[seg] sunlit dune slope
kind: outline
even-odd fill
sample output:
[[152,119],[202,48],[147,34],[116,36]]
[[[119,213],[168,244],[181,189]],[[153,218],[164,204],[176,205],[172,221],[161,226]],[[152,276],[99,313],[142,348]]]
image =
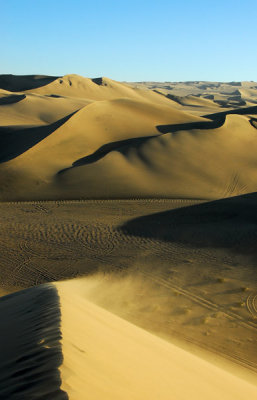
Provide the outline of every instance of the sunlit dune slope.
[[50,96],[45,96],[34,94],[26,94],[5,92],[0,89],[0,116],[1,126],[16,126],[18,130],[19,126],[36,126],[53,123],[69,114],[78,110],[88,104],[90,104],[90,101],[85,99]]
[[[254,84],[189,83],[153,85],[149,89],[143,85],[137,87],[104,78],[89,79],[76,75],[67,75],[63,77],[52,77],[30,76],[19,77],[0,75],[0,177],[1,185],[0,200],[43,200],[66,199],[155,197],[213,199],[257,191],[256,146],[256,106],[242,108],[240,104],[246,104],[240,90],[253,99]],[[232,109],[231,103],[238,106]],[[182,95],[175,94],[180,90]]]
[[94,188],[95,195],[101,197],[101,182],[104,182],[106,190],[104,195],[109,196],[155,197],[200,198],[206,199],[226,197],[257,191],[257,164],[256,159],[257,143],[256,139],[257,131],[246,116],[228,115],[224,124],[220,128],[206,130],[196,129],[165,134],[161,136],[145,140],[140,143],[121,147],[116,151],[112,151],[94,163],[82,165],[71,168],[58,175],[58,181],[65,197],[66,190],[73,191],[78,187],[86,186]]
[[[6,199],[14,199],[18,196],[22,199],[36,198],[43,199],[53,199],[63,195],[58,173],[64,169],[71,167],[73,163],[82,158],[89,156],[104,146],[111,150],[114,142],[119,146],[136,138],[140,139],[161,134],[155,126],[169,123],[178,124],[189,122],[205,121],[205,119],[191,115],[182,111],[175,110],[171,107],[157,105],[149,102],[127,99],[117,99],[94,102],[84,107],[64,121],[57,122],[51,126],[45,127],[11,128],[2,129],[2,153],[1,157],[4,162],[0,167],[1,180],[5,188]],[[83,188],[82,193],[87,197],[94,197],[96,193],[94,188]],[[68,195],[76,197],[81,196],[81,188]]]
[[93,100],[107,100],[119,98],[131,98],[137,100],[142,100],[154,102],[158,104],[163,104],[170,105],[171,103],[168,99],[152,91],[142,88],[133,88],[125,83],[117,82],[105,77],[92,79],[83,77],[78,75],[70,74],[57,79],[47,85],[26,91],[26,93],[31,92],[44,95],[51,94],[72,97],[78,97]]
[[83,295],[83,283],[75,281],[68,281],[56,285],[60,298],[62,318],[62,345],[64,361],[61,367],[62,387],[68,394],[71,400],[94,399],[114,400],[123,399],[161,399],[186,399],[209,400],[218,398],[235,400],[257,395],[256,388],[199,358],[173,345],[162,340],[100,308],[87,300]]
[[256,387],[245,381],[174,345],[164,341],[114,315],[88,301],[85,296],[83,287],[86,282],[74,280],[50,285],[44,285],[1,298],[0,303],[0,315],[2,323],[0,335],[1,350],[0,363],[1,374],[0,389],[0,397],[9,399],[28,398],[46,398],[79,400],[88,399],[118,400],[133,399],[183,399],[213,400],[219,398],[226,400],[241,400],[245,398],[254,399],[257,394]]

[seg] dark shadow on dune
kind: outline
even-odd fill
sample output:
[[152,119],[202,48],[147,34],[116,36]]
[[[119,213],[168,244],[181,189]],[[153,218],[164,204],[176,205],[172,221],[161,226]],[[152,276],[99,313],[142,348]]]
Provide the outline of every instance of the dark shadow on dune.
[[101,77],[97,77],[99,78],[93,78],[91,79],[93,83],[98,84],[96,85],[102,86],[103,84],[103,78]]
[[200,129],[214,129],[223,125],[225,120],[225,116],[220,118],[213,121],[206,121],[178,124],[165,125],[161,125],[156,127],[161,134],[136,138],[134,138],[108,143],[102,146],[93,153],[89,155],[79,159],[74,162],[71,167],[66,168],[58,172],[59,175],[73,168],[85,165],[91,164],[98,161],[104,157],[109,153],[113,151],[118,151],[124,154],[133,147],[137,147],[149,140],[167,133],[174,133],[181,130]]
[[222,112],[212,114],[204,115],[205,118],[208,118],[214,120],[222,118],[220,117],[225,117],[228,115],[233,114],[244,115],[253,114],[257,114],[257,106],[250,106],[252,107],[240,108],[234,109]]
[[17,126],[7,127],[0,127],[0,163],[6,162],[17,157],[44,139],[51,134],[57,129],[70,119],[76,112],[76,111],[67,116],[51,124],[43,126],[30,127],[26,128]]
[[257,193],[244,195],[210,202],[149,215],[130,220],[119,228],[125,234],[139,237],[148,238],[164,241],[184,244],[189,246],[203,248],[208,247],[225,248],[238,253],[256,257],[257,255]]
[[103,77],[99,77],[97,78],[93,78],[91,79],[93,83],[97,84],[99,86],[107,86],[107,84],[104,80]]
[[0,75],[0,88],[9,91],[13,92],[17,92],[29,90],[38,88],[47,85],[57,79],[59,78],[55,76],[32,75],[21,75],[3,74],[5,75]]
[[250,107],[242,108],[238,108],[222,112],[215,113],[206,115],[203,115],[203,117],[208,119],[211,121],[195,122],[187,123],[183,124],[171,125],[173,124],[167,125],[160,125],[156,128],[162,133],[174,133],[181,130],[204,129],[215,129],[221,127],[225,122],[226,116],[230,114],[246,115],[251,114],[257,114],[257,106],[252,106]]
[[154,136],[148,136],[136,138],[129,139],[113,142],[108,143],[102,146],[93,153],[87,156],[81,158],[73,162],[72,166],[59,171],[58,174],[60,175],[65,172],[73,168],[91,164],[96,162],[103,158],[109,153],[113,151],[117,151],[125,155],[130,148],[139,146],[147,141],[152,138],[160,136],[159,134]]
[[255,128],[257,129],[257,118],[251,118],[250,121],[251,125]]
[[[167,98],[183,106],[185,106],[184,101],[185,103],[185,99],[186,100],[190,101],[191,99],[186,95],[187,96],[182,96],[174,95],[169,93],[167,94],[163,93],[158,90],[152,90],[156,93],[162,95]],[[193,108],[199,108],[203,107],[200,105],[187,103],[186,106],[189,106]],[[190,95],[190,97],[195,97],[197,98],[202,96],[200,95]]]
[[51,95],[46,95],[47,97],[58,98],[63,98],[64,96],[53,94],[49,94]]
[[[221,127],[225,122],[226,115],[220,115],[220,116],[210,121],[200,121],[187,123],[179,124],[174,124],[160,125],[156,127],[158,131],[164,134],[167,133],[174,133],[178,131],[184,130],[201,129],[205,130],[210,129],[215,129]],[[205,118],[209,118],[210,120],[209,116],[204,116]]]
[[18,103],[19,102],[26,98],[26,95],[22,94],[23,95],[11,95],[0,98],[0,106],[2,105],[6,105]]
[[1,321],[0,338],[0,399],[17,400],[21,399],[68,400],[68,395],[61,388],[61,378],[59,368],[62,364],[63,358],[61,344],[61,317],[59,296],[56,288],[50,284],[45,285],[21,291],[1,298],[0,301],[0,317]]
[[233,81],[231,82],[227,82],[227,85],[234,86],[242,86],[242,83],[241,82],[237,82]]
[[[98,161],[104,157],[109,153],[113,151],[118,151],[123,154],[126,154],[128,150],[133,147],[137,147],[149,140],[167,133],[175,133],[179,131],[198,129],[208,130],[219,128],[224,125],[226,118],[226,114],[247,114],[257,112],[257,107],[256,106],[243,109],[239,109],[223,112],[207,115],[203,116],[208,120],[187,123],[175,124],[162,125],[156,126],[157,130],[162,134],[157,135],[134,138],[113,142],[108,143],[102,146],[93,153],[87,156],[81,158],[73,162],[72,166],[59,171],[58,175],[62,174],[73,168],[79,167],[84,165],[88,165],[94,163]],[[253,117],[250,122],[255,128],[255,120]]]

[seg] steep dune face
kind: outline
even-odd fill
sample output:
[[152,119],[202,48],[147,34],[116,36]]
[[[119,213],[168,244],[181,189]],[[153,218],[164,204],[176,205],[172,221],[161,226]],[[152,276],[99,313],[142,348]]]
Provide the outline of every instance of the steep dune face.
[[[0,89],[0,115],[2,122],[0,129],[1,155],[0,178],[3,190],[0,196],[1,200],[93,198],[156,197],[211,199],[241,194],[256,190],[257,165],[255,160],[256,146],[256,106],[244,107],[230,108],[230,96],[239,96],[243,89],[252,98],[253,85],[248,85],[191,83],[169,86],[157,90],[153,84],[150,90],[141,85],[137,88],[105,78],[88,79],[73,74],[58,78],[18,77],[10,79],[10,84],[16,93]],[[214,99],[220,95],[227,99],[226,108]],[[187,96],[174,95],[178,89]],[[18,92],[21,87],[27,90]],[[6,76],[1,82],[6,82]]]
[[88,301],[85,294],[86,283],[74,280],[25,290],[2,298],[0,302],[0,314],[2,325],[0,336],[1,349],[0,366],[1,373],[0,388],[0,397],[11,400],[32,398],[81,400],[85,399],[124,400],[158,399],[169,400],[174,397],[181,400],[195,399],[204,400],[209,399],[240,400],[244,398],[254,399],[257,394],[257,387],[194,355],[143,330]]
[[126,399],[170,399],[174,396],[178,399],[216,399],[220,397],[225,400],[240,399],[244,396],[250,398],[256,396],[256,388],[241,380],[197,357],[144,331],[89,302],[84,294],[85,286],[78,281],[62,282],[56,285],[60,297],[62,317],[62,333],[63,337],[62,346],[64,360],[61,367],[62,387],[67,393],[70,399]]
[[194,399],[201,400],[215,400],[219,398],[226,400],[233,400],[245,398],[254,398],[257,394],[257,388],[172,344],[166,342],[129,323],[88,301],[83,294],[87,285],[76,281],[70,281],[56,284],[60,296],[62,317],[62,332],[63,338],[62,345],[64,360],[61,367],[62,387],[67,393],[71,400],[85,399],[126,400],[158,399],[163,400],[175,398],[182,400]]
[[10,94],[10,92],[4,93],[0,89],[0,110],[1,126],[16,126],[18,130],[20,126],[38,126],[52,123],[66,116],[71,113],[76,111],[88,104],[90,104],[90,100],[80,99],[74,99],[57,96],[45,96],[33,94]]
[[6,75],[0,75],[0,88],[8,91],[15,92],[25,91],[28,90],[33,89],[47,85],[57,79],[58,78],[54,76],[32,75],[23,75],[19,76],[8,74],[4,74]]
[[55,287],[51,285],[44,285],[39,287],[30,289],[0,298],[0,316],[1,320],[0,341],[0,398],[12,400],[19,399],[49,399],[67,400],[68,396],[61,388],[61,378],[59,368],[63,360],[61,345],[60,341],[61,337],[60,324],[61,318],[58,293]]

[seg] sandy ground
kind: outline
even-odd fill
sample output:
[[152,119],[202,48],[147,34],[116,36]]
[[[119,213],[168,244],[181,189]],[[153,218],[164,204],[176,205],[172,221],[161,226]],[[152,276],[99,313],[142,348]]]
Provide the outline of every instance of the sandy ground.
[[0,201],[0,316],[3,327],[0,331],[0,398],[17,399],[167,399],[254,399],[257,395],[256,381],[257,357],[256,205],[257,164],[256,160],[257,98],[257,84],[253,82],[119,83],[106,78],[89,79],[73,75],[62,77],[27,76],[21,77],[1,75],[0,80]]

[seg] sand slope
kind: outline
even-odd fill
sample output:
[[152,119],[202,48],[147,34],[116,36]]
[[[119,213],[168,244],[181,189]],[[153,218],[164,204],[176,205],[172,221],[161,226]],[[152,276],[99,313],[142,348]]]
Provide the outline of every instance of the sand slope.
[[[61,399],[113,399],[186,399],[214,399],[221,398],[225,400],[253,399],[257,394],[256,387],[171,344],[164,341],[100,308],[87,300],[80,281],[68,281],[51,285],[45,285],[30,289],[2,298],[0,302],[0,314],[4,329],[0,333],[2,347],[0,362],[1,373],[0,392],[1,398],[16,399],[28,398]],[[60,390],[60,380],[62,380],[62,385]]]
[[[131,144],[124,145],[115,151],[110,152],[96,162],[81,164],[64,172],[57,178],[63,191],[63,197],[67,197],[66,190],[75,191],[79,186],[81,197],[83,187],[94,188],[95,197],[158,197],[210,199],[226,197],[257,191],[257,169],[256,156],[257,146],[256,137],[257,133],[256,128],[252,126],[247,116],[228,115],[225,122],[221,127],[214,129],[195,129],[164,134],[158,137]],[[105,193],[102,192],[102,182],[104,182]],[[94,197],[88,190],[87,195]]]
[[[224,84],[186,83],[178,85],[148,85],[141,84],[137,87],[104,78],[91,79],[73,75],[68,75],[60,78],[0,76],[0,116],[2,121],[0,129],[0,179],[3,190],[0,195],[0,200],[44,200],[64,199],[156,197],[212,199],[256,191],[257,166],[255,162],[257,106],[246,107],[249,103],[237,101],[231,104],[231,96],[243,96],[239,90],[254,101],[255,86],[248,84]],[[227,104],[214,99],[218,96],[226,96]]]
[[61,337],[60,324],[60,316],[59,297],[55,287],[50,285],[45,285],[36,288],[30,289],[6,296],[0,299],[0,316],[1,320],[0,341],[0,398],[9,400],[34,399],[68,399],[66,393],[60,389],[61,381],[60,373],[58,368],[62,363],[62,352],[60,342]]
[[[256,141],[257,106],[246,107],[248,102],[235,102],[231,105],[231,96],[241,96],[241,89],[254,101],[255,86],[248,84],[224,84],[186,83],[178,85],[147,85],[132,86],[105,78],[90,79],[74,75],[68,75],[61,78],[1,76],[0,84],[0,115],[2,123],[0,129],[0,178],[2,189],[0,200],[22,200],[154,197],[214,199],[256,191],[257,166],[255,161]],[[228,99],[225,105],[214,97],[220,95]]]

